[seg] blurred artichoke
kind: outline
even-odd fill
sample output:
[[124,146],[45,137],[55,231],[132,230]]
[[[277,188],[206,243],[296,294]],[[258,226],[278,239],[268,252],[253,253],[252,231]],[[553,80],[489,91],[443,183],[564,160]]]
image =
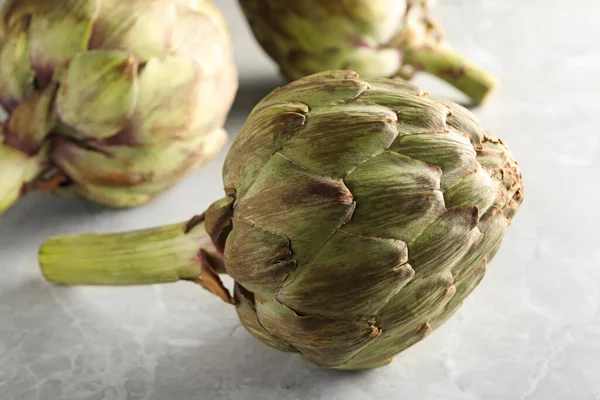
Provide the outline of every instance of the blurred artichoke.
[[30,188],[74,193],[97,202],[116,207],[136,206],[148,201],[161,191],[174,184],[188,172],[211,158],[226,142],[227,136],[222,127],[237,89],[237,73],[233,64],[230,39],[224,19],[210,0],[164,0],[9,0],[3,6],[0,24],[0,103],[10,115],[0,131],[0,213]]
[[238,0],[257,39],[269,56],[278,63],[283,74],[292,79],[331,69],[353,69],[365,78],[401,76],[408,79],[417,71],[423,70],[452,84],[471,98],[474,103],[482,103],[497,85],[495,79],[459,55],[444,42],[440,26],[429,15],[429,0],[301,0],[291,1],[269,0]]
[[[236,306],[243,325],[260,340],[280,350],[296,352],[315,364],[338,369],[360,369],[380,367],[446,321],[478,284],[499,247],[505,231],[523,200],[522,176],[515,161],[502,142],[486,131],[469,111],[453,103],[430,98],[417,87],[402,81],[383,78],[362,80],[352,71],[334,71],[303,78],[271,93],[256,106],[228,154],[224,168],[225,197],[211,205],[203,215],[185,223],[125,234],[68,236],[51,239],[40,249],[40,261],[45,278],[61,284],[99,284],[114,285],[168,282],[183,279],[195,281]],[[226,272],[236,281],[233,299],[218,278],[217,272]]]

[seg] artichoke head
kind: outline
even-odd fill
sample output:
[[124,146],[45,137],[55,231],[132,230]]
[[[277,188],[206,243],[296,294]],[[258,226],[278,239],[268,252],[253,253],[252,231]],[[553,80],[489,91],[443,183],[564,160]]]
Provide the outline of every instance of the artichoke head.
[[[230,39],[224,20],[211,1],[155,0],[10,0],[4,3],[0,28],[0,103],[10,115],[2,127],[2,146],[21,153],[20,159],[36,158],[40,176],[49,174],[61,177],[57,191],[77,194],[97,202],[117,207],[138,205],[147,202],[159,192],[174,184],[194,168],[209,160],[226,142],[227,136],[222,127],[237,89],[237,73],[232,60]],[[22,173],[23,185],[36,178]]]
[[387,364],[393,356],[424,338],[452,315],[481,280],[524,196],[519,167],[501,140],[486,131],[469,111],[453,103],[431,98],[415,86],[399,80],[379,78],[363,80],[350,71],[333,71],[306,77],[274,91],[255,107],[229,153],[223,170],[227,197],[213,204],[206,214],[206,228],[224,255],[226,271],[236,281],[235,298],[240,319],[249,332],[262,341],[281,350],[297,352],[313,363],[336,369],[363,369]]
[[439,77],[460,89],[476,103],[482,103],[492,92],[497,84],[495,79],[453,51],[444,40],[441,26],[430,16],[429,0],[301,0],[291,1],[269,0],[238,0],[255,36],[266,52],[280,67],[283,74],[293,80],[322,71],[337,69],[352,69],[366,78],[401,76],[408,79],[421,70]]

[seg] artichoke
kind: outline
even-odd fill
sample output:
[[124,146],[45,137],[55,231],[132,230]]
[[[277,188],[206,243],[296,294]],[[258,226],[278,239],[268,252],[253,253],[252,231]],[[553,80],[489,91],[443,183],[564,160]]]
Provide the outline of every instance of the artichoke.
[[[330,71],[300,79],[272,92],[255,107],[230,150],[223,169],[225,196],[211,205],[206,212],[184,223],[123,234],[97,234],[51,238],[40,248],[40,264],[45,278],[59,284],[124,285],[190,280],[198,283],[236,306],[240,321],[253,336],[276,349],[298,353],[308,361],[330,368],[355,370],[379,367],[444,323],[479,283],[501,243],[505,231],[523,200],[522,177],[517,164],[501,140],[486,131],[469,111],[453,103],[432,98],[417,87],[403,81],[381,78],[362,80],[352,71]],[[235,281],[233,297],[223,285],[218,274],[227,272]]]
[[423,70],[450,83],[470,97],[475,104],[482,103],[496,87],[496,80],[452,50],[443,39],[442,29],[430,15],[428,0],[303,0],[290,1],[269,0],[238,0],[255,36],[268,55],[277,62],[285,76],[294,79],[322,71],[334,69],[353,69],[366,78],[401,76],[409,78],[417,71]]
[[224,19],[211,1],[163,0],[8,0],[1,11],[0,32],[0,103],[10,115],[0,130],[0,213],[30,189],[50,190],[67,194],[74,194],[114,207],[136,206],[147,202],[160,192],[174,184],[194,168],[210,159],[228,140],[222,126],[237,90],[237,73],[233,63],[230,39]]

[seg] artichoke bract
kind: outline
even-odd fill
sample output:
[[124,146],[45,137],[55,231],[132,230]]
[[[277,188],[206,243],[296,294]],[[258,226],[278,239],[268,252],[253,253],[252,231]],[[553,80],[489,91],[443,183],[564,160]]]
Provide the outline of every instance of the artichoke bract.
[[174,184],[191,170],[209,160],[220,150],[227,140],[223,126],[237,89],[237,72],[233,63],[231,43],[224,19],[211,1],[157,0],[8,0],[1,11],[0,32],[0,103],[10,115],[0,131],[0,213],[30,189],[51,190],[77,195],[114,207],[136,206],[151,200],[156,194]]
[[[444,323],[479,283],[501,243],[505,231],[523,200],[522,174],[504,143],[484,129],[469,111],[453,103],[432,98],[417,87],[403,81],[380,78],[364,80],[351,71],[331,71],[304,78],[272,92],[255,107],[228,154],[223,170],[225,196],[211,205],[205,213],[185,223],[123,234],[100,234],[51,238],[40,249],[41,270],[48,280],[63,284],[117,285],[168,282],[181,279],[195,281],[236,306],[241,322],[254,337],[280,350],[296,352],[309,361],[325,367],[350,370],[379,367]],[[222,283],[217,273],[227,273],[236,281],[232,297]]]
[[408,79],[418,71],[425,71],[450,83],[470,97],[475,104],[483,103],[498,84],[493,77],[457,53],[444,41],[441,27],[430,15],[428,0],[301,0],[291,1],[269,0],[238,0],[256,38],[268,55],[275,60],[284,75],[292,79],[331,69],[353,69],[365,78],[401,76]]

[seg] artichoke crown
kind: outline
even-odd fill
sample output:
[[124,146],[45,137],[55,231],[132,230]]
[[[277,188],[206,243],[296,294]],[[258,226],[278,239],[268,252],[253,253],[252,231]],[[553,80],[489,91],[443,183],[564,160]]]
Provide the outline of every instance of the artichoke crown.
[[373,368],[387,363],[393,356],[420,340],[450,317],[481,280],[524,196],[520,169],[502,141],[486,131],[469,111],[451,102],[435,99],[405,81],[378,78],[363,80],[351,71],[332,71],[306,77],[274,91],[256,106],[228,154],[223,173],[227,196],[213,204],[206,213],[206,229],[225,256],[226,271],[236,281],[235,298],[240,319],[253,335],[277,349],[297,352],[310,361],[330,368],[351,369]]
[[140,204],[174,183],[189,170],[210,158],[225,142],[226,135],[222,127],[237,87],[230,41],[224,21],[211,1],[155,0],[8,0],[2,10],[0,28],[0,103],[9,113],[9,120],[3,126],[1,137],[6,145],[23,153],[23,157],[44,153],[51,164],[67,177],[73,190],[81,195],[109,205],[123,206]]

